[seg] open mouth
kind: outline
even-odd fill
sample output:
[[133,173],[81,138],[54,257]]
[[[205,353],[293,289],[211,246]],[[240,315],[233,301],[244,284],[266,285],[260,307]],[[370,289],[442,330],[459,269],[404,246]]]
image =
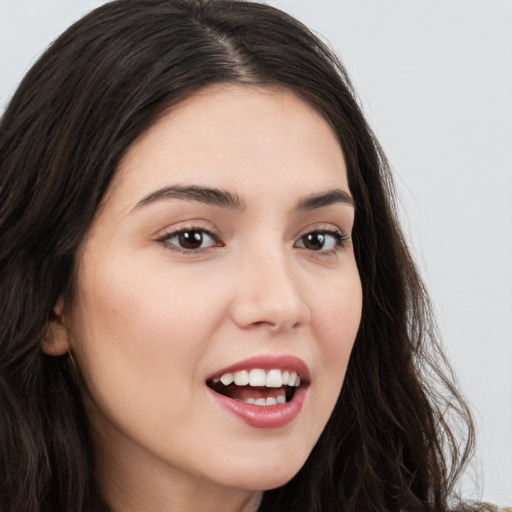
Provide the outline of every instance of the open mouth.
[[207,380],[206,384],[215,392],[236,401],[259,406],[268,406],[286,403],[292,400],[298,388],[302,386],[307,386],[307,381],[300,377],[295,371],[288,369],[272,369],[266,370],[258,368],[238,371],[231,373],[225,373],[218,377]]

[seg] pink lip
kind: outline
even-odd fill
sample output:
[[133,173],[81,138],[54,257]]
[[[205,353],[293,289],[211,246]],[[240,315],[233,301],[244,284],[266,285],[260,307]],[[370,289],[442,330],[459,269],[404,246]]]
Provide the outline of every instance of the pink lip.
[[310,372],[305,362],[295,356],[287,355],[276,356],[270,355],[263,355],[259,356],[255,356],[242,361],[240,361],[216,372],[207,378],[207,380],[218,378],[226,373],[232,373],[238,371],[256,368],[267,370],[271,369],[292,370],[296,372],[301,378],[301,380],[305,381],[309,380]]
[[[212,388],[206,387],[213,400],[225,410],[237,417],[252,427],[262,429],[272,429],[283,427],[293,421],[301,412],[308,390],[308,385],[301,385],[295,392],[291,401],[281,404],[266,406],[259,406],[237,401],[215,392]],[[306,364],[300,359],[293,356],[274,356],[264,355],[250,358],[231,365],[211,375],[208,380],[217,378],[226,373],[255,368],[268,369],[286,369],[295,371],[304,382],[309,382],[310,373]]]
[[266,406],[259,406],[237,401],[215,392],[211,388],[207,388],[211,396],[220,406],[252,427],[263,429],[273,429],[285,426],[298,416],[304,403],[307,392],[307,387],[301,386],[296,391],[291,401],[286,403]]

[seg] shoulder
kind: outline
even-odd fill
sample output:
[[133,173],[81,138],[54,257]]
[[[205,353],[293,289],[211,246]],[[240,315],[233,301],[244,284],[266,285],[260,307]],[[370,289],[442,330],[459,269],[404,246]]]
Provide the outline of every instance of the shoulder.
[[451,512],[512,512],[512,507],[500,507],[490,503],[484,502],[474,502],[472,503],[459,504],[454,510],[453,508]]
[[481,505],[483,505],[481,509],[482,512],[512,512],[512,507],[501,507],[488,503],[484,503]]
[[487,510],[491,512],[512,512],[512,507],[500,507],[487,503],[484,504],[486,508],[483,510]]

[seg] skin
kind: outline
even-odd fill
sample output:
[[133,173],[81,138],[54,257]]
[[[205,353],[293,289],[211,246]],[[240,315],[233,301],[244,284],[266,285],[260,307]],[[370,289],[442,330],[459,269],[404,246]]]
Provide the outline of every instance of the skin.
[[[50,341],[44,350],[55,355],[69,351],[83,381],[84,398],[93,429],[100,486],[105,498],[115,512],[255,511],[262,491],[285,484],[302,466],[326,424],[338,397],[361,316],[362,290],[350,238],[355,208],[346,201],[298,211],[297,206],[305,197],[339,189],[350,195],[342,149],[327,122],[310,106],[288,90],[222,84],[199,91],[170,110],[129,148],[79,253],[75,296],[70,304],[60,298]],[[308,364],[311,380],[302,412],[290,423],[278,429],[255,429],[218,406],[210,397],[204,381],[215,372],[249,357],[265,355],[296,355]],[[144,199],[162,188],[177,185],[216,188],[236,194],[245,207],[232,208],[177,198]],[[201,248],[184,251],[173,232],[190,228],[209,230],[215,237],[204,236]],[[348,237],[340,247],[328,233],[323,246],[306,246],[304,234],[340,230]]]

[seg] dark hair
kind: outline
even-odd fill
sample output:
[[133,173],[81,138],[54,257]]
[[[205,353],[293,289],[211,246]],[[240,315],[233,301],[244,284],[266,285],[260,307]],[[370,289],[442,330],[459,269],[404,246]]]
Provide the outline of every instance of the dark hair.
[[[468,410],[452,383],[453,378],[438,345],[428,299],[397,222],[389,167],[379,145],[363,117],[344,67],[324,44],[299,22],[272,7],[241,1],[219,0],[120,0],[109,2],[77,22],[53,43],[26,76],[3,115],[0,125],[0,444],[0,508],[3,512],[52,511],[97,511],[102,507],[95,482],[93,451],[81,395],[67,356],[48,357],[41,349],[57,298],[72,289],[76,254],[125,151],[166,109],[204,86],[220,82],[281,86],[294,91],[320,112],[333,128],[345,154],[350,189],[357,205],[353,239],[364,296],[362,319],[342,390],[331,419],[302,469],[287,485],[265,492],[260,510],[305,512],[422,510],[445,512],[453,485],[473,447],[473,428]],[[457,441],[449,417],[459,420],[466,442]]]

